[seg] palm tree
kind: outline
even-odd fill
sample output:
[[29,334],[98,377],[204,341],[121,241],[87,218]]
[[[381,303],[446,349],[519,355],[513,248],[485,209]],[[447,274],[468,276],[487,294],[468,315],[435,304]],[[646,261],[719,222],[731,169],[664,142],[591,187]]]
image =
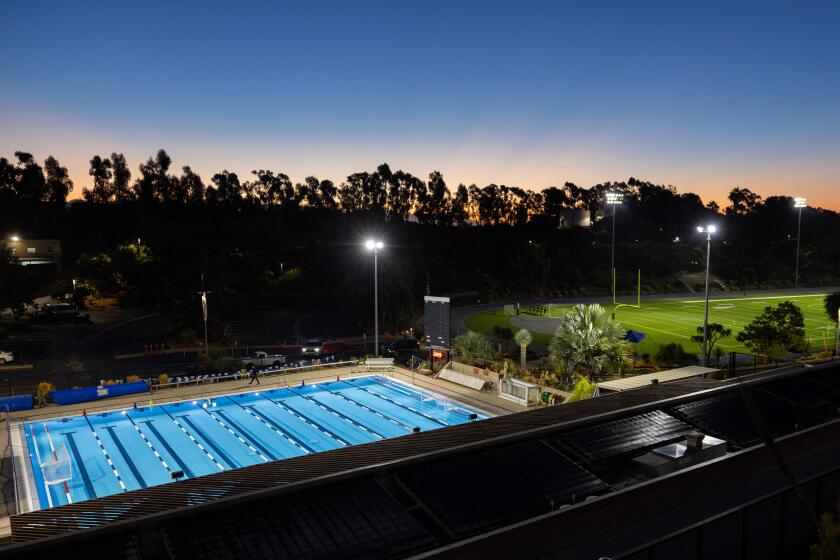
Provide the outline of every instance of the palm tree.
[[523,376],[526,372],[526,353],[527,347],[533,340],[530,332],[526,329],[521,329],[514,335],[514,341],[520,346],[520,372]]
[[550,356],[558,368],[566,372],[569,376],[579,373],[592,377],[606,370],[619,371],[622,365],[630,362],[631,345],[624,339],[626,332],[620,323],[611,320],[606,309],[597,304],[588,305],[578,304],[565,316],[556,331],[549,345]]

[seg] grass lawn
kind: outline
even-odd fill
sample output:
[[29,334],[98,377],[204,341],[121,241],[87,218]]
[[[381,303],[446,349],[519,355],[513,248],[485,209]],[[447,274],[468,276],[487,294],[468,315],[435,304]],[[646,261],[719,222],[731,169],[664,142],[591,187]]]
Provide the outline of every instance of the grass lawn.
[[[745,346],[735,340],[735,335],[767,306],[773,306],[785,300],[791,301],[801,308],[805,317],[806,334],[811,342],[811,349],[817,351],[833,347],[836,325],[830,321],[823,308],[824,293],[803,295],[743,297],[720,295],[710,299],[709,312],[709,323],[720,323],[734,332],[732,337],[720,340],[717,344],[725,351],[748,351]],[[646,304],[643,298],[641,308],[619,305],[616,309],[616,318],[626,328],[645,333],[647,337],[638,345],[637,352],[655,354],[660,345],[672,342],[680,343],[687,352],[698,353],[700,348],[689,339],[703,323],[703,298],[699,297],[685,300],[656,300]],[[474,315],[465,320],[466,328],[492,336],[494,325],[509,327],[515,333],[518,328],[510,323],[510,319],[501,308]],[[536,344],[547,344],[551,336],[546,332],[553,330],[552,323],[559,320],[572,304],[562,305],[551,304],[551,317],[543,320],[546,333],[533,333]],[[613,305],[609,304],[607,308],[612,310]]]

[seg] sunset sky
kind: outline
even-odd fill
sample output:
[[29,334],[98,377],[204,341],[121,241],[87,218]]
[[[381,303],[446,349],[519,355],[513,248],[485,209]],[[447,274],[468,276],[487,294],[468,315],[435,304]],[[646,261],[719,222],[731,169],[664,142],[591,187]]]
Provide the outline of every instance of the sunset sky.
[[296,182],[309,175],[336,180],[384,162],[425,178],[431,170],[441,170],[449,185],[500,183],[538,189],[571,181],[583,186],[635,176],[723,202],[732,186],[747,187],[759,193],[807,196],[811,205],[840,209],[840,2],[807,0],[782,2],[526,2],[387,1],[379,2],[53,2],[6,0],[0,16],[0,155],[11,159],[15,150],[31,151],[40,161],[52,154],[71,171],[77,197],[90,182],[88,160],[95,154],[125,153],[136,178],[138,163],[163,147],[173,156],[173,173],[190,164],[205,180],[224,167],[247,179],[251,169],[266,168],[287,173]]

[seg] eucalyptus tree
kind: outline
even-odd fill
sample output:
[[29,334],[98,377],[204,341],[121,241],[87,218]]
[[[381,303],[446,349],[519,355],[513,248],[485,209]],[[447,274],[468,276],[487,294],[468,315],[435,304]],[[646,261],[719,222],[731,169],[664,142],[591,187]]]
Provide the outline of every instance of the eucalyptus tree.
[[46,201],[57,204],[65,204],[68,195],[73,189],[73,183],[69,176],[67,168],[60,165],[58,161],[53,156],[49,156],[45,161],[44,167],[45,175],[45,195]]
[[90,163],[89,174],[93,179],[93,185],[90,189],[84,188],[82,192],[84,199],[88,202],[102,204],[107,203],[113,200],[111,189],[110,180],[112,176],[111,167],[111,161],[107,158],[103,159],[100,155],[96,155],[91,158]]

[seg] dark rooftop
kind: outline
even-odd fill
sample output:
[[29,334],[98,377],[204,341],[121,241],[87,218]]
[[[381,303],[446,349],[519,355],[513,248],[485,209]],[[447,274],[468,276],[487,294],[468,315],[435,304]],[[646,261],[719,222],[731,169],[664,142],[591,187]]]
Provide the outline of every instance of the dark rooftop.
[[[587,511],[620,495],[611,481],[628,468],[629,458],[698,430],[726,440],[734,451],[760,441],[739,392],[750,392],[774,438],[823,424],[838,417],[840,383],[837,365],[818,368],[788,368],[741,383],[690,379],[433,431],[256,466],[12,517],[13,535],[17,542],[40,539],[6,549],[7,554],[30,555],[87,543],[108,546],[115,558],[398,558],[454,545],[466,538],[559,511]],[[825,391],[788,389],[803,386]],[[639,474],[629,485],[645,481]]]

